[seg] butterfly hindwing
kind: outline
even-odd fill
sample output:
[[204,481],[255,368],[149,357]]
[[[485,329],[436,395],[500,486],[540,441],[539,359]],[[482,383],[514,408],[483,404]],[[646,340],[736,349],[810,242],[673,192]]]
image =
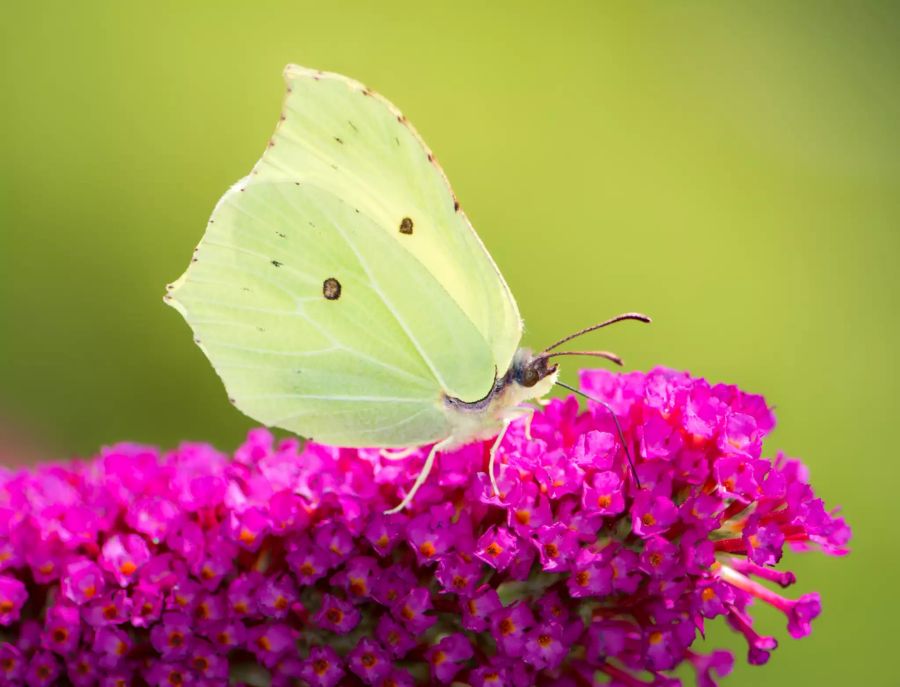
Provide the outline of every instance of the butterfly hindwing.
[[231,190],[217,208],[188,273],[174,286],[171,295],[194,329],[199,343],[224,381],[230,396],[241,410],[256,419],[331,443],[391,446],[424,443],[446,436],[446,420],[438,410],[441,391],[472,393],[481,386],[445,388],[441,374],[464,358],[480,369],[491,369],[490,353],[473,324],[419,262],[401,250],[367,218],[330,193],[314,186],[284,182],[265,182]]

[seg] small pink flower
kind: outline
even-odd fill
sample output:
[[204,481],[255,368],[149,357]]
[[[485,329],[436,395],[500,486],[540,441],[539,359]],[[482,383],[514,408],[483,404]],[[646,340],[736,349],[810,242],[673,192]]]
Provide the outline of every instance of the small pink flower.
[[68,564],[62,582],[62,589],[65,596],[75,604],[81,605],[93,600],[103,593],[105,589],[105,581],[103,573],[97,565],[87,560],[82,560]]
[[167,660],[178,660],[187,655],[189,642],[193,634],[193,623],[187,615],[176,612],[167,612],[162,617],[161,622],[151,629],[150,638],[153,646],[160,655]]
[[303,662],[300,676],[312,687],[335,687],[340,681],[345,673],[342,667],[342,662],[340,658],[332,648],[327,647],[313,647],[307,660]]
[[97,661],[102,667],[114,669],[123,664],[126,657],[132,648],[132,641],[127,633],[113,626],[105,626],[99,628],[95,634],[92,646],[92,651]]
[[322,605],[318,613],[315,617],[315,622],[323,628],[338,634],[346,634],[356,627],[360,619],[360,613],[353,605],[332,595],[326,595],[323,599]]
[[65,656],[74,652],[78,647],[82,629],[79,609],[75,606],[60,604],[49,609],[46,616],[42,642],[44,646],[59,655]]
[[475,554],[478,558],[499,571],[505,570],[513,560],[519,548],[518,539],[503,527],[491,527],[477,541]]
[[473,650],[471,644],[463,633],[455,633],[444,637],[427,651],[426,656],[431,666],[432,675],[442,684],[450,683],[462,668],[462,663],[473,657]]
[[7,575],[0,575],[0,625],[7,626],[12,624],[18,621],[20,612],[28,597],[28,595],[25,585],[19,580]]
[[136,578],[136,574],[142,565],[150,559],[149,547],[141,536],[131,534],[122,536],[117,535],[112,537],[104,544],[100,561],[103,568],[112,574],[120,586],[124,587],[131,584]]
[[428,614],[432,607],[429,591],[424,588],[418,587],[411,590],[394,604],[391,609],[395,619],[409,629],[412,633],[417,635],[424,632],[438,620],[433,616]]
[[257,658],[260,662],[267,666],[273,665],[286,650],[295,648],[296,640],[296,632],[286,625],[278,623],[267,623],[248,630],[246,643],[248,648]]
[[391,668],[391,659],[376,641],[368,638],[362,638],[357,645],[348,655],[348,667],[354,673],[367,685],[373,685],[388,674]]
[[535,627],[528,633],[523,660],[539,670],[545,668],[553,670],[558,667],[568,653],[568,647],[564,641],[562,628],[558,623],[550,621],[541,624]]
[[528,606],[520,603],[495,613],[491,619],[491,633],[494,639],[506,655],[513,657],[519,657],[524,653],[529,630],[534,626],[535,620]]

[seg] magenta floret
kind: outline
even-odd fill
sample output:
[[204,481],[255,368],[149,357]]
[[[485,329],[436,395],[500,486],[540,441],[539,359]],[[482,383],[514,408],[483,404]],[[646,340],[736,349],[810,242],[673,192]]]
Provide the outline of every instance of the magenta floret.
[[528,434],[523,422],[512,426],[497,455],[497,494],[486,472],[490,441],[445,454],[407,513],[384,515],[408,490],[427,452],[419,449],[403,460],[389,459],[376,449],[350,450],[276,439],[266,429],[253,430],[231,458],[203,444],[185,444],[169,453],[131,443],[110,447],[94,460],[0,474],[0,685],[224,685],[248,675],[272,685],[408,687],[429,684],[585,687],[594,684],[665,687],[680,684],[670,671],[690,664],[701,687],[713,687],[733,669],[732,654],[716,649],[701,653],[696,646],[707,622],[720,618],[747,640],[747,661],[763,665],[778,642],[754,628],[751,604],[762,601],[784,614],[788,635],[804,638],[823,608],[817,593],[788,597],[779,590],[797,582],[792,572],[777,568],[785,548],[845,554],[851,530],[812,492],[805,467],[795,459],[762,457],[762,444],[775,419],[761,397],[662,368],[646,373],[585,372],[582,388],[609,403],[618,416],[640,482],[635,478],[609,411],[597,403],[582,411],[575,397],[552,401],[534,417]]

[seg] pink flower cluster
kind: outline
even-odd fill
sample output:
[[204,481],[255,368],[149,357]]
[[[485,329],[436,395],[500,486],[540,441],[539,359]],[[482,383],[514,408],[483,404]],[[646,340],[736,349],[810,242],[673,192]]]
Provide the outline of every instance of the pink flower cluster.
[[618,415],[640,479],[635,481],[608,410],[598,404],[581,411],[575,397],[552,401],[532,421],[529,436],[523,422],[511,428],[500,449],[497,473],[501,494],[494,494],[486,470],[490,441],[439,457],[439,464],[407,513],[386,516],[415,478],[426,451],[397,462],[376,449],[354,450],[275,440],[267,430],[254,430],[232,457],[203,444],[186,444],[164,455],[153,448],[125,443],[106,449],[94,460],[0,474],[0,686],[225,685],[229,684],[402,686],[457,683],[474,686],[678,685],[670,671],[682,664],[693,665],[700,686],[709,687],[732,668],[732,656],[723,650],[701,653],[694,646],[707,621],[720,617],[746,639],[750,663],[764,663],[777,642],[754,629],[751,606],[760,601],[783,612],[791,636],[804,637],[821,608],[816,593],[788,599],[772,588],[792,585],[794,575],[776,568],[785,546],[843,554],[850,529],[814,495],[801,462],[783,457],[762,459],[760,443],[775,421],[763,398],[662,368],[646,373],[583,372],[583,389],[606,400]]

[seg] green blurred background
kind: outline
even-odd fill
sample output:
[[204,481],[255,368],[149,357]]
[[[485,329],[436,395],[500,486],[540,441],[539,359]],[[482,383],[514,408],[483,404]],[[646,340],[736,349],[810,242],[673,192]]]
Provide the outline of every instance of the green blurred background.
[[[438,155],[470,217],[505,274],[527,322],[526,343],[539,346],[579,326],[630,308],[653,315],[653,326],[621,325],[591,342],[620,352],[635,369],[665,363],[767,395],[781,422],[769,444],[808,460],[816,487],[831,505],[842,504],[856,534],[850,558],[791,557],[803,590],[820,589],[826,607],[810,638],[795,643],[772,613],[762,620],[783,642],[766,669],[739,666],[726,684],[900,685],[893,652],[897,638],[897,462],[893,446],[898,394],[896,355],[898,290],[900,6],[886,3],[783,3],[267,2],[7,3],[0,33],[0,144],[0,420],[3,461],[88,454],[104,443],[127,439],[171,445],[186,437],[232,447],[250,425],[230,404],[178,314],[161,303],[164,285],[182,272],[217,197],[254,164],[275,125],[282,97],[281,68],[289,61],[351,75],[387,95],[405,111]],[[713,636],[740,648],[726,630]]]

